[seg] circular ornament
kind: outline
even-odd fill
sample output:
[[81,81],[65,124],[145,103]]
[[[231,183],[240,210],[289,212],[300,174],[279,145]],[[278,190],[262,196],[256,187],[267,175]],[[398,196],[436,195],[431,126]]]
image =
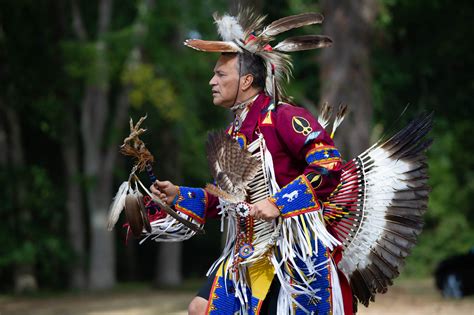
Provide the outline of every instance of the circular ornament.
[[246,259],[252,255],[254,251],[254,247],[250,244],[244,243],[241,247],[239,251],[239,256],[244,259]]
[[247,203],[241,202],[237,204],[236,209],[237,214],[242,217],[247,217],[249,215],[250,209],[249,205]]
[[241,125],[242,123],[240,117],[236,117],[234,121],[234,131],[236,131],[240,130]]

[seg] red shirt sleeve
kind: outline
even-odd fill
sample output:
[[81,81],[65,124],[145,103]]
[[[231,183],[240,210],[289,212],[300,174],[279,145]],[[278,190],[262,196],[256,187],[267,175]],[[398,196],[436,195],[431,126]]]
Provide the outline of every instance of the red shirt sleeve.
[[325,200],[329,195],[339,184],[342,165],[342,159],[332,140],[326,132],[310,112],[303,108],[292,106],[286,104],[277,109],[276,124],[277,133],[280,138],[287,148],[289,153],[297,160],[304,161],[306,166],[302,174],[310,178],[313,187],[318,199]]

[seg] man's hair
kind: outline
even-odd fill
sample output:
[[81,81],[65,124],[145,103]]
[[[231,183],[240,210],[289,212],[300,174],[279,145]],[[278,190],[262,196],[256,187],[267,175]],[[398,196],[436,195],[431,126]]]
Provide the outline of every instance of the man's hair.
[[265,89],[266,73],[266,69],[265,64],[263,58],[257,55],[245,51],[238,54],[239,60],[241,64],[241,75],[245,75],[250,74],[252,75],[254,79],[252,85],[253,87],[258,88]]
[[240,76],[249,74],[253,76],[253,80],[252,87],[257,88],[265,89],[266,75],[266,69],[265,64],[263,58],[257,55],[248,52],[244,51],[240,53],[223,53],[223,55],[237,55],[238,58],[237,71],[240,71]]

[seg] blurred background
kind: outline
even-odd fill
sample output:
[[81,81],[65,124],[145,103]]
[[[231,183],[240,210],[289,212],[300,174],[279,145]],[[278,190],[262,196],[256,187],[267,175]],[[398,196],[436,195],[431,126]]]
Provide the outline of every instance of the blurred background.
[[[112,312],[94,299],[107,298],[107,304],[122,303],[138,307],[138,313],[147,315],[142,306],[161,307],[175,298],[177,305],[149,313],[162,314],[184,310],[210,265],[221,251],[220,222],[208,221],[205,234],[182,243],[139,243],[136,239],[126,237],[123,217],[112,233],[106,230],[106,215],[115,191],[130,171],[131,160],[119,155],[119,146],[128,132],[128,119],[149,115],[144,125],[148,130],[143,139],[156,158],[155,171],[159,178],[188,186],[201,186],[210,180],[204,149],[207,130],[224,128],[230,119],[228,111],[212,105],[209,82],[217,55],[193,51],[181,44],[187,38],[218,39],[211,13],[234,10],[239,2],[267,15],[267,22],[284,16],[310,11],[322,12],[326,19],[322,26],[304,27],[291,35],[326,34],[334,40],[333,46],[324,50],[294,53],[294,78],[286,88],[296,103],[317,114],[318,108],[325,100],[337,107],[341,102],[349,105],[350,113],[336,136],[336,143],[348,161],[382,136],[393,133],[420,112],[434,112],[433,144],[429,152],[431,194],[424,231],[402,274],[402,285],[389,290],[381,305],[396,294],[420,295],[419,305],[439,303],[438,311],[442,309],[441,291],[435,291],[434,274],[440,262],[453,255],[467,254],[474,245],[474,214],[470,199],[474,194],[474,106],[474,62],[472,33],[474,17],[474,4],[467,0],[349,0],[345,1],[273,0],[238,1],[234,0],[93,0],[0,0],[0,186],[0,314],[39,312],[42,301],[49,306],[43,313],[75,314],[71,309],[55,312],[49,308],[63,300],[78,306],[97,305],[104,314]],[[470,299],[452,305],[472,311],[474,300]],[[464,289],[460,274],[454,280],[438,279]],[[135,293],[135,304],[128,298]],[[468,280],[474,281],[472,270]]]

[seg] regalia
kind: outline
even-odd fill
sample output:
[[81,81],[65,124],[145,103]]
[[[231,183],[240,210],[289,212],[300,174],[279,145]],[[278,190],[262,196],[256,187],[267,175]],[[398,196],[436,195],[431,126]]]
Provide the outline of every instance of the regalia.
[[[146,169],[152,180],[151,156],[138,137],[145,130],[131,124],[131,136],[124,140],[123,152],[138,158],[129,178],[120,188],[110,209],[109,228],[113,227],[124,207],[133,233],[144,240],[167,241],[183,241],[202,231],[210,207],[220,217],[226,241],[221,255],[207,273],[214,276],[207,309],[207,314],[258,314],[272,282],[276,278],[280,286],[278,298],[278,314],[344,314],[348,289],[355,300],[367,306],[377,293],[384,293],[395,278],[421,231],[428,198],[426,151],[430,143],[426,136],[431,127],[431,115],[422,115],[393,136],[380,141],[350,161],[345,163],[331,140],[337,126],[344,120],[345,106],[339,109],[330,132],[324,131],[330,122],[330,106],[325,106],[317,122],[307,111],[285,103],[285,94],[280,84],[289,74],[291,64],[287,52],[330,46],[331,41],[327,36],[311,35],[288,38],[275,45],[269,45],[275,36],[290,29],[322,22],[322,15],[315,13],[307,13],[280,19],[263,28],[263,18],[245,11],[236,16],[213,16],[223,41],[187,40],[184,44],[195,49],[210,52],[247,52],[258,55],[264,60],[267,71],[265,90],[244,108],[242,117],[225,131],[209,133],[207,145],[207,157],[214,182],[203,188],[179,187],[179,192],[171,207],[149,192],[135,172]],[[278,208],[282,215],[271,221],[256,220],[249,215],[250,205],[267,198]],[[320,194],[322,178],[336,183]]]

